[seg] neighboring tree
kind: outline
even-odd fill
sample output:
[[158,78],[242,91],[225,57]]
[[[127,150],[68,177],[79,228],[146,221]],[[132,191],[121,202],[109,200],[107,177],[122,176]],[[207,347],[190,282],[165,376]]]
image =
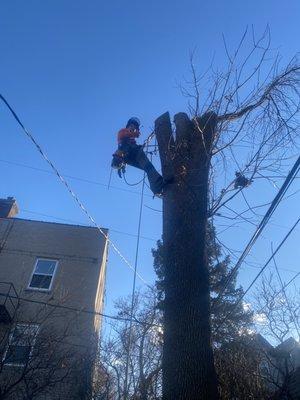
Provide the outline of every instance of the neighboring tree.
[[93,390],[92,394],[93,395],[89,397],[94,400],[116,400],[115,392],[114,379],[113,374],[109,370],[104,364],[101,358],[100,351],[97,356],[96,361],[94,368]]
[[275,263],[276,273],[263,276],[262,283],[256,288],[255,303],[251,306],[255,310],[254,319],[256,330],[260,331],[263,335],[251,332],[223,345],[215,350],[216,366],[220,383],[220,391],[222,400],[229,400],[233,398],[273,400],[286,399],[293,400],[299,397],[299,369],[297,370],[298,361],[300,356],[300,343],[293,338],[298,336],[299,324],[299,289],[288,285],[300,274],[298,274],[285,284],[281,279],[279,271]]
[[[261,322],[260,329],[262,333],[271,341],[277,344],[281,344],[291,336],[295,337],[299,342],[300,338],[300,317],[299,313],[300,305],[300,289],[290,286],[285,289],[285,284],[272,273],[268,275],[264,275],[260,285],[257,287],[255,295],[255,304],[256,318]],[[278,268],[276,268],[278,274],[279,272]]]
[[[102,344],[100,357],[103,364],[110,375],[114,386],[113,395],[113,400],[123,400],[126,392],[128,394],[128,398],[136,400],[150,400],[159,399],[161,395],[161,369],[162,347],[162,336],[161,313],[156,306],[156,293],[152,290],[148,290],[147,292],[137,293],[134,300],[133,320],[131,337],[128,387],[125,389],[125,376],[126,362],[129,344],[129,336],[130,322],[116,321],[111,323],[111,331],[110,338]],[[128,319],[131,315],[131,299],[127,298],[121,299],[116,303],[117,316]]]
[[[265,278],[257,291],[257,303],[255,307],[255,314],[242,307],[239,312],[234,313],[224,327],[224,337],[219,336],[213,341],[216,371],[218,375],[220,398],[224,400],[240,399],[247,400],[273,400],[285,397],[290,400],[291,384],[295,370],[295,360],[300,350],[295,340],[285,340],[296,332],[292,316],[296,315],[299,308],[299,296],[297,292],[287,293],[288,302],[284,298],[281,286],[276,284],[273,278]],[[163,334],[163,277],[161,260],[162,252],[161,242],[158,242],[158,247],[154,252],[155,267],[159,277],[156,291],[141,292],[136,295],[134,305],[129,377],[130,387],[128,398],[135,400],[148,399],[157,400],[162,398],[162,375],[161,366]],[[101,361],[109,379],[110,397],[104,394],[102,399],[117,400],[124,400],[125,365],[128,347],[129,322],[117,321],[112,323],[110,339],[102,346]],[[217,261],[210,266],[213,278],[212,288],[226,276],[231,270],[229,257],[222,259],[219,252]],[[117,316],[125,318],[130,317],[131,298],[120,299],[116,304]],[[230,301],[225,296],[224,307],[217,308],[222,314],[227,307],[230,311],[234,304],[235,290],[231,291]],[[208,254],[214,254],[216,250],[213,237],[215,231],[210,227]],[[255,333],[256,325],[273,344],[284,344],[283,348],[273,346],[259,334]],[[222,317],[215,315],[212,324],[212,332],[215,326]],[[280,314],[280,318],[271,315],[270,307],[276,315]],[[215,290],[211,290],[211,297],[215,297]],[[215,270],[220,263],[224,266]],[[242,293],[242,289],[238,288],[238,294]],[[283,337],[277,332],[284,332]],[[157,297],[162,301],[157,303]],[[102,391],[104,386],[101,382]]]
[[[274,346],[271,351],[263,351],[264,365],[263,377],[267,383],[276,393],[275,399],[285,398],[290,399],[296,398],[291,394],[293,377],[299,369],[298,362],[300,358],[300,347],[299,338],[300,319],[299,315],[300,303],[300,290],[295,286],[290,286],[282,281],[279,270],[275,261],[276,274],[264,275],[262,281],[255,294],[255,302],[256,318],[259,323],[260,331]],[[288,282],[293,283],[293,279],[300,275],[298,274]],[[299,388],[299,377],[296,384]],[[300,395],[299,389],[297,396]]]
[[[243,190],[254,180],[278,172],[296,137],[299,124],[295,117],[299,110],[299,99],[300,67],[295,59],[280,71],[277,58],[268,69],[266,65],[270,52],[269,36],[265,35],[257,41],[253,34],[253,45],[244,58],[238,59],[245,41],[246,34],[233,55],[228,54],[228,69],[224,74],[211,68],[210,89],[200,97],[200,82],[192,64],[195,103],[192,119],[185,112],[174,115],[175,133],[168,113],[163,114],[155,122],[155,130],[162,168],[162,175],[166,182],[173,181],[166,188],[163,198],[163,261],[165,275],[163,377],[163,400],[208,398],[212,400],[219,398],[211,343],[209,271],[206,248],[206,225],[209,217],[223,215],[229,208],[228,203],[239,195],[244,196]],[[218,185],[213,185],[215,171],[228,182],[219,192]],[[231,218],[244,218],[232,208]],[[234,164],[224,169],[230,158]],[[249,206],[247,210],[254,212],[253,207]]]
[[236,399],[251,400],[255,399],[260,400],[268,400],[272,398],[272,392],[268,386],[263,376],[261,367],[262,363],[265,359],[262,353],[262,348],[258,342],[256,335],[243,335],[230,342],[225,343],[219,348],[215,349],[215,361],[218,374],[220,393],[221,400],[229,400]]
[[[256,289],[255,304],[250,305],[255,311],[253,321],[255,325],[256,331],[260,331],[263,335],[255,333],[254,329],[247,335],[241,335],[215,349],[215,358],[220,384],[220,391],[222,400],[229,400],[233,398],[248,399],[260,399],[264,400],[287,399],[294,400],[300,393],[292,395],[293,387],[292,383],[295,375],[300,355],[300,344],[293,337],[297,337],[299,322],[299,290],[289,287],[281,281],[279,270],[276,265],[277,281],[274,275],[264,276],[261,283]],[[294,383],[299,386],[299,380]]]

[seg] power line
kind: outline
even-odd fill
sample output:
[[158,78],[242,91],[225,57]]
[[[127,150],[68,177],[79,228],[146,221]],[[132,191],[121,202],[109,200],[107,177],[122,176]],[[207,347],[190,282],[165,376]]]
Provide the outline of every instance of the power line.
[[53,252],[49,253],[46,252],[41,250],[40,251],[36,251],[24,250],[16,248],[12,248],[4,247],[6,248],[2,248],[2,252],[4,252],[10,254],[18,254],[27,255],[32,257],[37,255],[37,254],[46,256],[51,257],[55,257],[60,259],[77,261],[79,262],[83,262],[83,261],[91,263],[95,263],[99,260],[97,258],[80,256],[72,255],[68,254],[56,253]]
[[[62,309],[79,313],[85,313],[87,314],[101,316],[109,319],[116,320],[124,322],[130,322],[130,318],[120,317],[107,314],[95,311],[83,309],[75,308],[77,307],[66,306],[58,304],[55,304],[43,301],[30,299],[22,297],[0,292],[0,296],[3,297],[8,297],[21,301],[37,304],[43,305],[48,307]],[[142,325],[148,325],[146,326],[152,325],[135,319],[135,323],[136,322]]]
[[[2,159],[0,159],[0,162],[16,166],[21,168],[25,168],[40,172],[47,173],[47,174],[56,175],[56,173],[49,170],[44,169],[29,165]],[[87,179],[86,178],[82,178],[72,175],[62,174],[63,177],[71,179],[93,185],[106,187],[105,188],[107,189],[108,185],[104,183]],[[111,185],[110,184],[109,188],[112,189],[126,192],[138,195],[140,195],[141,194],[137,191],[136,191]],[[148,194],[144,195],[152,198],[152,196]]]
[[[20,211],[31,214],[42,216],[49,218],[52,218],[64,222],[74,223],[82,225],[82,222],[70,219],[67,219],[51,215],[43,213],[36,212],[31,210],[23,209],[23,207]],[[132,233],[122,231],[109,228],[109,231],[112,232],[119,234],[125,235],[133,237],[137,237],[137,235]],[[156,239],[144,236],[140,236],[141,239],[152,241],[156,242]],[[89,226],[91,225],[87,225],[85,226]]]
[[[16,113],[4,97],[0,93],[0,99],[2,100],[9,110],[26,135],[34,145],[43,158],[48,163],[59,179],[66,188],[81,209],[86,215],[93,224],[99,231],[107,241],[112,246],[114,250],[129,268],[134,272],[134,268],[131,264],[123,255],[114,243],[110,240],[108,236],[101,228],[90,214],[68,183],[42,149],[33,136],[25,127],[19,118]],[[140,280],[147,285],[147,283],[142,276],[138,273],[136,273]]]
[[298,272],[294,277],[283,286],[281,290],[278,294],[283,290],[284,290],[297,278],[300,274],[300,272]]
[[267,261],[258,273],[246,290],[243,294],[242,297],[244,297],[250,290],[259,277],[263,272],[274,257],[283,245],[294,230],[300,221],[300,219],[299,217],[292,227],[288,232],[280,243]]
[[227,319],[231,316],[247,293],[248,293],[255,283],[260,276],[267,267],[274,257],[284,244],[296,227],[300,221],[299,217],[297,220],[282,240],[275,250],[271,255],[267,261],[260,270],[252,281],[248,287],[245,292],[244,291],[233,306],[230,312],[226,315],[222,321],[216,329],[217,333],[221,327]]
[[[253,262],[249,263],[245,262],[245,264],[248,266],[244,268],[252,267],[251,268],[259,269],[262,268],[258,265],[262,265],[261,263],[257,263],[257,265],[253,265]],[[297,271],[292,269],[280,267],[276,267],[278,268],[278,270],[287,272],[292,273],[297,273]],[[241,268],[243,268],[242,266]]]
[[299,156],[285,180],[283,184],[273,200],[269,208],[259,224],[250,240],[242,253],[235,266],[234,266],[225,282],[222,290],[216,300],[220,299],[223,294],[231,281],[236,276],[237,272],[241,265],[260,235],[272,216],[280,202],[298,173],[300,168],[300,156]]

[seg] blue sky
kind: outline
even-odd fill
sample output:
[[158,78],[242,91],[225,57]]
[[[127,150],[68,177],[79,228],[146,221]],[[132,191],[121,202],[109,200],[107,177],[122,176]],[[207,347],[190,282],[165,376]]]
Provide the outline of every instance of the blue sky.
[[[111,237],[128,260],[133,263],[136,241],[135,235],[137,230],[140,186],[129,187],[113,173],[110,191],[105,187],[109,180],[111,156],[116,146],[116,133],[133,114],[142,120],[144,138],[151,131],[155,118],[167,110],[173,114],[179,111],[187,111],[187,101],[178,90],[178,82],[182,82],[189,72],[189,52],[196,48],[199,71],[206,69],[214,56],[218,68],[222,69],[226,61],[222,37],[224,33],[229,48],[234,49],[246,27],[253,25],[259,35],[269,23],[272,37],[272,47],[280,51],[284,62],[298,52],[300,2],[294,0],[284,3],[270,1],[212,1],[205,3],[196,0],[178,1],[79,1],[55,0],[46,2],[26,0],[0,2],[0,91],[13,105],[24,122],[62,173],[101,183],[100,185],[69,179],[71,185],[100,225],[111,229]],[[5,108],[0,105],[0,157],[1,197],[15,195],[21,210],[19,217],[55,221],[59,218],[84,223],[89,222],[54,175],[14,164],[21,164],[40,169],[50,170],[18,127]],[[269,255],[271,241],[278,242],[297,217],[299,196],[295,195],[281,205],[274,219],[255,248],[251,260],[262,264]],[[144,207],[143,213],[142,236],[138,270],[149,283],[154,281],[152,264],[151,249],[161,234],[161,213]],[[106,295],[107,311],[112,311],[112,303],[118,296],[131,293],[132,273],[111,248],[109,258]],[[299,269],[298,229],[278,257],[284,278],[288,279]],[[253,227],[243,226],[226,232],[222,239],[241,250],[253,231]],[[276,189],[270,185],[258,186],[249,193],[250,200],[258,197],[269,198],[275,195]],[[240,284],[247,285],[258,270],[244,266],[239,277]],[[145,205],[160,210],[161,203],[146,192]],[[128,168],[128,181],[135,182],[141,178],[141,174]],[[298,189],[296,181],[290,191]]]

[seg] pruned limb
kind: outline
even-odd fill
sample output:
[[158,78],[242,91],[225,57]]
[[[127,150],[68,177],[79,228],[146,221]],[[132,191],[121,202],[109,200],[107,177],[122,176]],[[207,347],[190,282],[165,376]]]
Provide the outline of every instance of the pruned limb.
[[157,139],[160,155],[163,175],[164,177],[172,175],[172,162],[171,162],[175,144],[174,141],[169,113],[167,112],[156,119],[155,124],[155,131]]
[[180,112],[181,113],[177,113],[174,117],[174,121],[176,128],[176,144],[180,144],[185,141],[185,142],[189,142],[191,138],[191,136],[193,132],[193,125],[191,121],[186,113]]

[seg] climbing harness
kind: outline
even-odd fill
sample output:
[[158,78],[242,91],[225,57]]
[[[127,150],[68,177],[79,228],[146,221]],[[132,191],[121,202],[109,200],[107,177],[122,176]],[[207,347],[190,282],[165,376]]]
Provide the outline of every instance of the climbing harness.
[[117,172],[120,178],[122,178],[122,173],[124,174],[126,169],[125,154],[123,150],[118,149],[113,155],[113,157],[111,165],[112,168],[117,170]]
[[[119,148],[112,156],[113,158],[111,164],[112,169],[116,169],[118,174],[121,179],[123,174],[123,177],[126,171],[126,157],[128,157],[128,155],[126,151]],[[144,142],[142,146],[138,146],[143,149],[147,147],[145,154],[151,154],[151,155],[156,153],[156,150],[157,144],[153,145],[154,146],[154,150],[150,152],[148,149],[149,145],[149,144],[155,135],[155,131],[153,131]],[[134,120],[135,121],[139,123],[140,123],[138,119],[134,117],[128,121],[128,123]]]
[[[151,190],[155,196],[161,197],[163,193],[163,189],[166,184],[161,175],[157,171],[148,157],[148,153],[152,156],[156,151],[157,146],[155,143],[153,151],[149,151],[149,143],[155,135],[154,130],[144,142],[142,145],[137,145],[132,136],[127,137],[125,136],[119,141],[119,145],[117,151],[113,155],[111,166],[114,169],[116,169],[120,178],[124,178],[125,182],[128,184],[125,177],[126,167],[127,164],[145,172],[147,176]],[[136,184],[130,184],[130,186],[139,184],[140,182]],[[123,130],[118,133],[120,134]]]

